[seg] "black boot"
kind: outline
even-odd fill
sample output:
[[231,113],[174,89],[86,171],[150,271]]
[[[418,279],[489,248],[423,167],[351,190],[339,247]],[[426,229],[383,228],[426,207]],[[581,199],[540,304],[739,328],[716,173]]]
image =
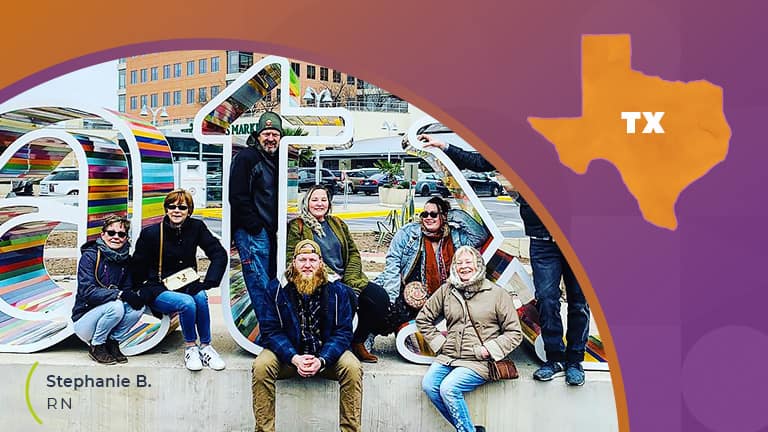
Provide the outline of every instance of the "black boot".
[[98,345],[92,345],[89,350],[89,354],[92,359],[97,362],[103,364],[111,365],[116,363],[115,359],[108,351],[105,344]]
[[115,359],[117,363],[126,363],[127,359],[120,349],[119,343],[115,340],[111,339],[107,339],[106,346],[107,350],[111,356]]
[[478,432],[486,432],[485,426],[475,425],[475,431]]

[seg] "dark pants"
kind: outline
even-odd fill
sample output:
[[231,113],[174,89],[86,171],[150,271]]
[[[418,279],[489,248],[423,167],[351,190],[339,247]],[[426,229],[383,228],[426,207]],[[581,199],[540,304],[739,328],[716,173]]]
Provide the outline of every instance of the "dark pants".
[[[586,299],[569,265],[555,242],[535,239],[531,239],[530,252],[538,311],[540,319],[541,330],[548,361],[555,361],[581,362],[583,359],[589,332],[590,312]],[[563,327],[560,312],[561,307],[560,300],[561,295],[560,286],[561,276],[564,282],[568,307],[566,343],[567,347],[563,342]]]
[[386,334],[386,319],[389,307],[389,299],[385,290],[380,286],[369,281],[368,284],[361,292],[358,299],[358,324],[353,337],[353,343],[362,343],[367,338],[369,334]]

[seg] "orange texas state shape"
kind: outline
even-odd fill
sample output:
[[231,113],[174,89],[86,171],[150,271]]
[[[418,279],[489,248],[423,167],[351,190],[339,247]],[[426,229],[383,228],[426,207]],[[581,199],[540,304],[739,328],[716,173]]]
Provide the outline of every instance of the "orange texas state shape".
[[615,165],[631,194],[636,198],[643,216],[650,223],[673,230],[678,226],[674,206],[681,192],[726,157],[731,131],[723,112],[723,89],[706,81],[671,82],[630,69],[630,35],[592,35],[582,37],[582,116],[574,118],[527,118],[532,127],[555,145],[562,163],[582,175],[593,159],[605,159]]

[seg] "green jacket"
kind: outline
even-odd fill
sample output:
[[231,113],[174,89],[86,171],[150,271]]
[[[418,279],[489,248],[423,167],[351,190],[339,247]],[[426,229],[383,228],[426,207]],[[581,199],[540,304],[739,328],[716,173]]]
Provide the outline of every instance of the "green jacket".
[[[368,283],[368,279],[362,270],[362,266],[360,254],[351,236],[347,225],[340,219],[331,215],[327,215],[326,219],[329,225],[341,244],[341,248],[342,258],[345,264],[345,271],[341,282],[352,288],[359,295]],[[290,265],[295,247],[298,242],[305,239],[314,240],[314,234],[308,225],[303,223],[300,218],[295,218],[288,223],[288,228],[286,252],[286,266]]]

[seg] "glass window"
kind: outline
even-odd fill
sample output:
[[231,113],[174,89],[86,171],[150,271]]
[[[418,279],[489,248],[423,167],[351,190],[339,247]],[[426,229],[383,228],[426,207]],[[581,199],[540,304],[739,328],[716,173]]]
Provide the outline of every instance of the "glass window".
[[207,89],[206,87],[202,87],[198,89],[198,101],[201,102],[206,102],[207,100]]
[[136,110],[137,108],[137,97],[135,96],[131,96],[130,99],[130,109],[132,110]]
[[315,79],[316,75],[316,67],[313,65],[308,65],[306,66],[307,74],[307,78],[310,79]]
[[193,89],[187,89],[186,93],[186,103],[189,104],[193,104],[195,101],[195,90]]
[[125,64],[126,62],[126,58],[119,58],[118,60],[118,64]]
[[126,96],[124,95],[119,95],[118,98],[118,111],[121,112],[126,112]]
[[182,95],[181,90],[177,90],[173,92],[173,105],[181,105],[182,101]]
[[329,71],[327,67],[320,67],[320,80],[324,81],[328,81],[329,77]]
[[195,73],[195,63],[193,59],[192,61],[188,61],[186,67],[186,75],[189,76],[194,75]]
[[175,63],[174,66],[174,78],[181,77],[182,73],[182,67],[181,63]]
[[137,71],[135,70],[131,70],[130,73],[130,84],[136,84],[137,82]]
[[365,81],[363,80],[357,80],[357,88],[359,89],[361,89],[365,88]]
[[158,94],[156,93],[154,93],[150,95],[150,107],[154,108],[158,106]]
[[118,71],[118,88],[121,89],[125,89],[126,84],[125,79],[126,81],[126,73],[125,69],[122,69]]
[[158,79],[158,67],[152,67],[150,71],[150,77],[151,81],[157,81]]
[[333,82],[336,83],[341,83],[341,72],[334,70],[333,73]]
[[144,68],[140,70],[140,82],[143,83],[147,81],[147,70],[148,69]]
[[220,90],[220,86],[216,85],[217,86],[211,86],[210,92],[211,98],[213,98],[217,96],[219,94]]
[[171,75],[171,65],[169,64],[163,66],[163,79],[170,79]]
[[301,77],[300,70],[300,65],[299,63],[291,62],[291,67],[297,76],[297,77]]
[[205,59],[200,59],[198,62],[198,73],[201,74],[207,73],[207,58],[203,58]]
[[212,57],[211,60],[211,72],[218,72],[220,69],[220,61],[219,57]]
[[141,95],[140,98],[140,104],[142,109],[146,106],[147,102],[147,96],[145,95]]
[[171,93],[168,91],[163,93],[163,106],[167,107],[170,106],[170,97]]
[[348,75],[347,78],[347,84],[352,85],[354,85],[356,80],[354,76]]

